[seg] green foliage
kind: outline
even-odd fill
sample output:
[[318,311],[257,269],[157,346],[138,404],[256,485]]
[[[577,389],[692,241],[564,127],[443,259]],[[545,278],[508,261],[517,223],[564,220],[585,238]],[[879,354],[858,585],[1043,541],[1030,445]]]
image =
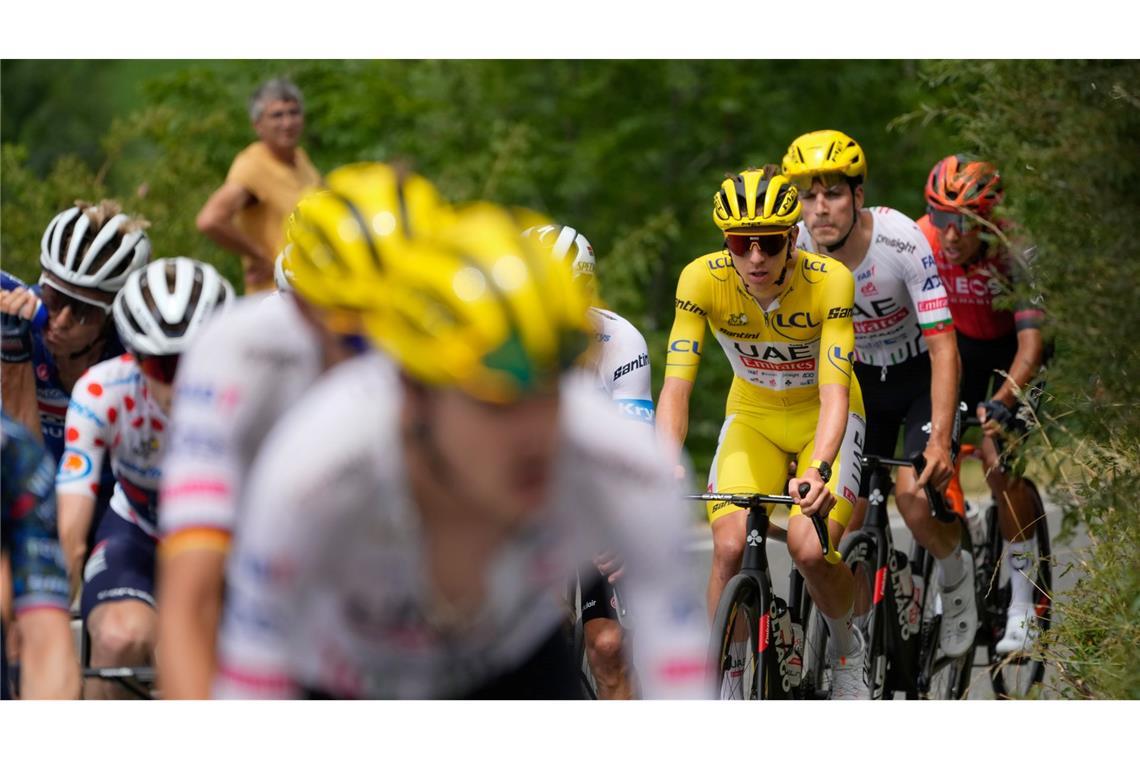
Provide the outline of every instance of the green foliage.
[[1031,440],[1029,456],[1048,466],[1053,478],[1053,496],[1067,507],[1066,532],[1087,528],[1094,546],[1077,560],[1086,573],[1073,593],[1056,601],[1062,621],[1046,640],[1074,695],[1136,699],[1140,694],[1140,665],[1133,653],[1140,629],[1140,515],[1134,506],[1140,481],[1140,409],[1135,396],[1140,369],[1136,335],[1135,288],[1140,279],[1140,258],[1136,254],[1140,222],[1133,210],[1140,206],[1140,66],[1136,61],[985,61],[927,64],[924,72],[942,104],[929,103],[920,116],[953,124],[963,137],[962,146],[997,161],[1006,184],[1005,212],[1039,248],[1034,266],[1049,314],[1048,333],[1056,343],[1056,356],[1049,369],[1050,402],[1045,409],[1043,434]]
[[[40,62],[5,62],[6,81],[89,81],[81,99],[67,91],[38,109],[57,109],[88,132],[103,136],[96,151],[75,155],[74,144],[33,116],[4,123],[4,217],[0,225],[6,270],[34,277],[40,233],[52,215],[78,197],[112,196],[150,220],[156,255],[190,255],[212,262],[235,283],[241,281],[236,259],[195,232],[196,212],[222,180],[233,156],[253,138],[246,113],[247,96],[261,80],[287,73],[306,96],[306,148],[322,170],[355,160],[406,160],[455,201],[483,198],[533,209],[583,230],[598,252],[602,296],[647,334],[656,384],[660,388],[676,280],[685,263],[721,245],[710,219],[711,196],[726,173],[781,159],[788,142],[805,131],[832,127],[847,130],[862,142],[870,160],[869,203],[891,205],[915,216],[922,211],[921,184],[929,165],[943,153],[943,125],[931,123],[891,133],[886,125],[899,114],[917,107],[924,92],[914,63],[891,61],[491,61],[299,61],[165,62],[153,77],[139,79],[139,62],[111,62],[83,80],[91,62],[64,62],[47,71]],[[728,362],[709,350],[702,367],[688,442],[699,472],[708,469],[731,376]],[[87,112],[68,104],[131,100],[134,100],[112,122],[97,109]],[[28,149],[68,157],[57,162],[30,160]],[[22,95],[5,86],[5,109]]]

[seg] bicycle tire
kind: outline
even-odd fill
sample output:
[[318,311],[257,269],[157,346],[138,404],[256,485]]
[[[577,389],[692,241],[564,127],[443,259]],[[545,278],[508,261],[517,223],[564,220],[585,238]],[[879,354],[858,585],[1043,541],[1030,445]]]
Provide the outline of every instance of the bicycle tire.
[[[971,646],[967,652],[957,657],[939,656],[938,642],[941,623],[941,612],[937,610],[937,602],[941,584],[935,582],[935,561],[931,555],[926,554],[923,566],[924,592],[922,623],[923,651],[925,655],[920,663],[919,690],[918,696],[923,699],[953,700],[967,698],[975,654],[975,647]],[[975,592],[978,592],[975,573]],[[963,540],[968,544],[968,537]]]
[[[712,697],[719,700],[757,700],[770,698],[767,645],[771,638],[771,627],[766,613],[768,602],[760,585],[754,578],[746,575],[738,575],[730,579],[721,596],[713,622],[709,653],[709,672],[713,675]],[[763,624],[767,630],[760,631]]]
[[[994,649],[1004,635],[1006,616],[1011,596],[1009,579],[1002,585],[992,624],[992,634],[987,644],[991,683],[996,698],[1024,698],[1044,679],[1045,663],[1041,656],[1018,657],[998,654]],[[1037,571],[1034,594],[1034,611],[1039,632],[1043,633],[1051,627],[1052,613],[1052,557],[1048,523],[1043,502],[1036,486],[1030,479],[1023,479],[1034,502],[1034,529],[1038,550]],[[991,506],[994,537],[989,543],[996,567],[1001,557],[1003,540],[997,527],[997,510]]]
[[[889,666],[883,621],[886,600],[882,584],[886,579],[879,576],[879,546],[873,534],[858,531],[844,538],[840,546],[840,554],[852,572],[855,582],[855,612],[853,623],[862,629],[867,649],[864,660],[865,678],[870,687],[872,699],[884,699],[886,695],[887,671]],[[801,693],[807,699],[828,699],[830,691],[830,661],[827,650],[830,633],[825,620],[808,595],[805,595],[805,631]]]

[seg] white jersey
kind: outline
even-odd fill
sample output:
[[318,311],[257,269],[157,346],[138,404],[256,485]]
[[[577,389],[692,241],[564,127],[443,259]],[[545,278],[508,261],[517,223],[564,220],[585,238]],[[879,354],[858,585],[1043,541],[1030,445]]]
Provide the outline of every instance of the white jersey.
[[439,698],[462,695],[523,662],[564,623],[566,613],[561,597],[567,577],[600,546],[613,546],[625,556],[630,599],[638,599],[631,650],[647,697],[699,697],[703,691],[707,635],[699,573],[684,550],[689,513],[657,448],[651,428],[622,417],[581,372],[563,383],[560,452],[549,501],[496,555],[486,573],[486,604],[459,633],[445,633],[428,622],[430,595],[422,533],[404,469],[399,424],[401,393],[393,367],[379,354],[359,357],[330,371],[271,433],[252,472],[247,507],[227,571],[227,593],[214,694],[221,697],[287,698],[306,688],[362,698]]
[[211,322],[180,360],[172,412],[172,432],[164,469],[160,525],[165,540],[216,538],[224,542],[234,529],[249,469],[267,433],[322,372],[322,357],[316,336],[288,297],[276,294],[243,299]]
[[[856,362],[877,366],[891,366],[923,354],[928,350],[924,336],[950,330],[952,325],[947,296],[937,270],[930,246],[917,224],[907,216],[891,208],[879,206],[868,209],[873,223],[871,242],[866,256],[855,271],[855,312],[853,316]],[[797,246],[812,252],[829,255],[813,241],[802,221]]]
[[614,312],[593,307],[589,311],[590,320],[594,328],[594,335],[598,348],[595,370],[598,388],[616,403],[624,414],[651,424],[654,422],[654,409],[651,392],[651,375],[647,344],[640,332],[630,322]]
[[64,436],[66,447],[60,462],[56,482],[57,493],[96,496],[105,459],[109,455],[116,480],[109,507],[123,519],[135,524],[152,537],[157,538],[157,493],[162,474],[160,465],[168,420],[149,392],[137,363],[131,353],[122,355],[97,364],[86,371],[75,384],[67,411]]

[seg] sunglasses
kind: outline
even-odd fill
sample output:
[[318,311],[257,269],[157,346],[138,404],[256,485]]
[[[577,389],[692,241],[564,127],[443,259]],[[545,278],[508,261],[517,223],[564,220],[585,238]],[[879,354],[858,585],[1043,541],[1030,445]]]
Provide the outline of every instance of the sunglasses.
[[102,316],[110,314],[113,308],[109,305],[85,299],[62,290],[57,286],[41,280],[41,300],[52,315],[58,314],[65,308],[70,308],[73,319],[81,325],[96,321]]
[[797,175],[790,178],[792,183],[799,191],[804,192],[810,191],[814,183],[818,181],[826,189],[846,185],[849,179],[843,174],[839,172],[829,172],[821,174],[813,174]]
[[173,383],[180,359],[179,354],[154,356],[135,354],[136,360],[142,372],[152,379],[165,384]]
[[744,256],[748,254],[754,244],[758,245],[761,253],[768,257],[776,256],[785,250],[789,237],[789,232],[759,234],[743,233],[730,233],[725,235],[725,246],[733,255]]
[[960,235],[965,235],[969,233],[974,229],[981,225],[969,219],[964,215],[959,213],[944,211],[928,205],[927,212],[931,222],[935,227],[941,230],[945,230],[949,227],[953,227],[958,231]]

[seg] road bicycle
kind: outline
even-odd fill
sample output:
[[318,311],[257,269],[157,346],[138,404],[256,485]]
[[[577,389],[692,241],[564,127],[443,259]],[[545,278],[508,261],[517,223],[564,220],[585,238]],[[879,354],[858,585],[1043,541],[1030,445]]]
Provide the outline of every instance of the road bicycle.
[[[740,571],[728,581],[720,597],[711,630],[709,658],[713,698],[725,700],[759,700],[799,698],[803,635],[798,612],[803,607],[806,591],[801,575],[792,567],[788,602],[774,594],[765,543],[769,537],[786,540],[785,532],[771,525],[766,510],[767,505],[794,505],[793,497],[782,495],[706,493],[687,497],[694,500],[723,502],[748,510],[745,547]],[[824,554],[830,562],[837,563],[840,555],[831,547],[825,519],[817,515],[812,520]],[[808,492],[809,484],[800,484],[801,499]]]
[[[983,509],[966,499],[960,484],[959,475],[962,462],[967,459],[981,460],[980,447],[963,443],[948,494],[956,509],[967,515],[975,545],[975,566],[980,588],[978,645],[986,647],[989,673],[993,691],[998,698],[1024,698],[1044,677],[1045,663],[1040,654],[1032,651],[1005,655],[997,653],[995,647],[1004,635],[1011,595],[1010,572],[1017,572],[1002,562],[1004,543],[999,527],[997,504],[991,503]],[[1033,504],[1032,528],[1037,542],[1037,559],[1035,571],[1033,607],[1037,632],[1044,632],[1051,627],[1053,589],[1051,545],[1044,504],[1037,487],[1029,478],[1021,477]],[[976,418],[967,418],[964,423],[965,428],[981,425]],[[1000,456],[998,467],[1006,473],[1005,458]],[[1002,443],[997,439],[1000,454]]]
[[[911,460],[872,456],[861,457],[869,504],[863,527],[845,536],[839,550],[855,579],[854,623],[863,631],[865,643],[864,675],[873,699],[890,699],[898,691],[910,698],[959,699],[967,694],[974,655],[973,648],[959,657],[950,657],[938,647],[942,618],[939,581],[934,560],[917,542],[909,557],[894,546],[886,504],[891,488],[890,467],[911,466],[919,477],[925,465],[922,454]],[[808,697],[826,698],[832,684],[828,651],[829,629],[819,610],[805,610],[807,625],[802,686]],[[934,517],[943,522],[959,521],[962,525],[963,547],[972,552],[966,521],[949,507],[935,488],[928,485],[926,491]],[[975,592],[981,597],[975,573]]]

